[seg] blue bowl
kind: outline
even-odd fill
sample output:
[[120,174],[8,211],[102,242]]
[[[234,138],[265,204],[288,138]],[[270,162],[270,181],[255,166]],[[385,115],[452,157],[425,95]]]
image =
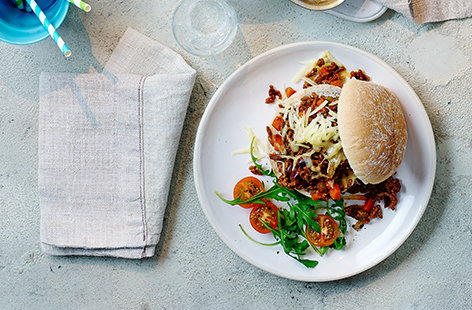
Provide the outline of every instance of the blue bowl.
[[[29,44],[38,42],[48,37],[49,34],[43,27],[36,15],[32,12],[27,12],[16,8],[12,0],[0,0],[0,40],[8,43],[17,44]],[[36,0],[37,4],[43,11],[49,20],[54,26],[57,29],[62,23],[66,17],[69,6],[69,2],[66,0]]]

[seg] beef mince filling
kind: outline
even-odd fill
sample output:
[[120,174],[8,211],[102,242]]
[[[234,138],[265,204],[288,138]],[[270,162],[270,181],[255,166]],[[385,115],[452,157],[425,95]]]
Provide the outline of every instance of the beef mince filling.
[[[294,130],[288,127],[283,135],[279,130],[288,123],[288,120],[283,118],[283,114],[279,114],[274,121],[272,127],[267,126],[268,140],[274,149],[273,153],[269,154],[270,159],[276,162],[279,173],[279,184],[291,189],[303,190],[309,192],[313,199],[321,200],[325,200],[329,199],[329,189],[327,184],[342,184],[341,179],[353,173],[346,159],[341,160],[334,173],[330,177],[329,167],[329,163],[326,157],[326,150],[322,148],[318,151],[313,152],[314,148],[309,143],[305,143],[296,150],[291,147],[294,141]],[[298,109],[299,116],[310,113],[311,114],[308,118],[308,123],[312,122],[318,115],[328,116],[330,112],[337,113],[337,98],[325,97],[312,93],[311,95],[302,97]],[[319,108],[323,103],[327,103],[314,114],[309,112]],[[314,176],[313,167],[318,171],[317,176]],[[332,121],[332,125],[337,126],[336,121]],[[309,157],[302,155],[310,153]],[[277,127],[275,124],[277,119]]]
[[373,199],[375,206],[370,210],[366,210],[364,205],[351,205],[346,207],[345,211],[347,215],[357,220],[357,222],[352,226],[357,230],[361,229],[363,225],[368,223],[371,219],[383,217],[381,208],[381,204],[393,210],[395,210],[398,201],[397,196],[401,189],[401,182],[393,176],[378,184],[364,184],[358,180],[354,184],[349,190],[350,193],[359,193],[364,194],[367,199]]

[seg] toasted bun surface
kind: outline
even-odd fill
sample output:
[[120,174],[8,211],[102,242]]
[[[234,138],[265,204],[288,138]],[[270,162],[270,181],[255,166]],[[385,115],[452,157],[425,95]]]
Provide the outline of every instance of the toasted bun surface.
[[343,87],[338,105],[338,124],[341,141],[346,158],[357,177],[366,184],[376,184],[385,180],[396,172],[403,159],[407,143],[407,136],[406,123],[399,100],[391,91],[384,87],[373,83],[351,79]]

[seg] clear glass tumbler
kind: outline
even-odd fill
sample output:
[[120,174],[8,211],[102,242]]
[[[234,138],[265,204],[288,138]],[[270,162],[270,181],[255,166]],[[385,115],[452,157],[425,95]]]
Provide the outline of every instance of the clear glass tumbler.
[[172,27],[175,39],[186,51],[192,54],[200,56],[205,56],[218,54],[227,48],[232,42],[237,32],[238,22],[236,13],[232,6],[225,0],[182,0],[175,11],[173,16]]

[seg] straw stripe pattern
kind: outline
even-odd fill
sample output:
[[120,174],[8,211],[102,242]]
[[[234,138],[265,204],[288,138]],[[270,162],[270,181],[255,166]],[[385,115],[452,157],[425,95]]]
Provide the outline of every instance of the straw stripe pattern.
[[76,6],[86,12],[90,12],[91,8],[91,6],[85,2],[81,0],[68,0],[68,1]]
[[46,17],[42,10],[39,7],[35,1],[36,0],[26,0],[29,4],[35,14],[36,14],[43,26],[48,32],[52,39],[53,39],[60,49],[65,56],[68,57],[72,54],[69,48],[65,43],[54,27]]

